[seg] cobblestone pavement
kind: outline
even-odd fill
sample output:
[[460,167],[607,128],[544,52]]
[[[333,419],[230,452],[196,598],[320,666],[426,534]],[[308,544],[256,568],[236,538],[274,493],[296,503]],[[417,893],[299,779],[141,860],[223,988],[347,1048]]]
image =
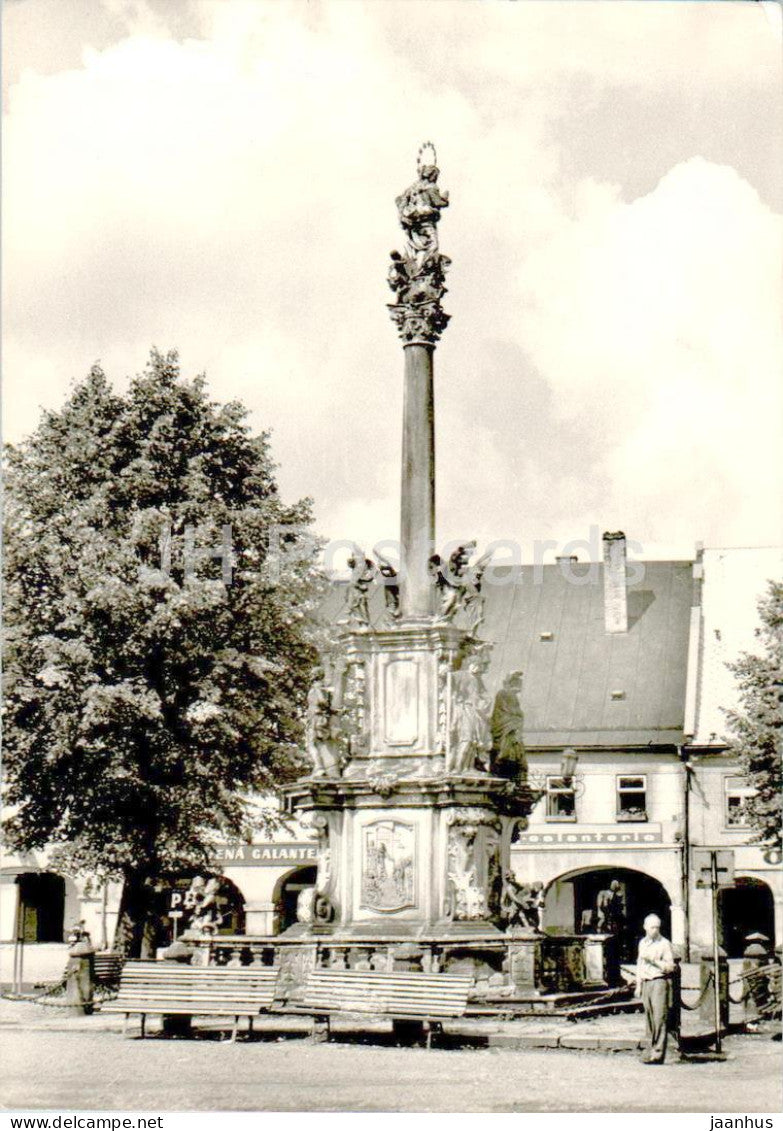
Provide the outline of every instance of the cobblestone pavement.
[[206,1032],[192,1040],[126,1039],[116,1032],[33,1028],[11,1023],[0,1031],[0,1056],[3,1067],[0,1100],[4,1109],[172,1111],[177,1110],[248,1110],[271,1111],[323,1110],[396,1111],[699,1111],[719,1113],[781,1112],[781,1044],[765,1036],[732,1036],[725,1041],[726,1061],[679,1062],[675,1057],[663,1066],[644,1066],[629,1052],[489,1048],[479,1049],[402,1049],[380,1045],[340,1042],[314,1046],[296,1034],[233,1044]]

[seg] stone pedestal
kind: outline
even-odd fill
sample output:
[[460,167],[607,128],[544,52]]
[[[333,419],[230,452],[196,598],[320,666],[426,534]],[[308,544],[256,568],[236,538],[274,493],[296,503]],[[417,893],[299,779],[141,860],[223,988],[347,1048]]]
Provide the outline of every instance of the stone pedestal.
[[516,994],[525,995],[531,993],[541,986],[543,966],[543,935],[510,931],[508,935],[508,973],[510,982]]
[[321,830],[318,889],[327,894],[335,914],[331,922],[305,925],[306,934],[337,934],[355,937],[377,935],[411,938],[434,931],[445,938],[474,928],[482,934],[496,930],[503,870],[507,865],[507,841],[498,812],[497,795],[505,796],[505,781],[478,773],[474,777],[399,778],[393,782],[386,776],[336,781],[310,779],[299,783],[292,798],[301,821]]
[[611,934],[585,936],[583,945],[584,963],[584,987],[592,989],[604,989],[618,984],[620,968],[618,938]]
[[351,704],[351,736],[342,776],[310,776],[286,790],[289,807],[303,824],[312,826],[319,839],[317,892],[305,924],[292,930],[311,935],[326,931],[352,937],[377,934],[411,938],[434,930],[446,937],[457,927],[496,931],[504,870],[508,868],[509,840],[502,815],[508,800],[509,782],[480,768],[489,758],[489,702],[480,677],[488,646],[477,642],[467,630],[429,618],[407,620],[385,630],[345,629],[339,641],[343,678],[338,698]]
[[85,1015],[93,1014],[94,1005],[94,949],[88,941],[79,940],[70,948],[68,962],[66,968],[66,985],[65,1004],[71,1013]]

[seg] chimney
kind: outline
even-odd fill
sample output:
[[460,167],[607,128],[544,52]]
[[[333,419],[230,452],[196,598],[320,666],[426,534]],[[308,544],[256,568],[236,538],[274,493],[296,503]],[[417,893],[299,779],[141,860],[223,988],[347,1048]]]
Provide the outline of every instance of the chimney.
[[622,531],[611,533],[606,531],[603,535],[604,586],[604,600],[605,630],[609,633],[624,633],[628,631],[626,572],[626,538]]

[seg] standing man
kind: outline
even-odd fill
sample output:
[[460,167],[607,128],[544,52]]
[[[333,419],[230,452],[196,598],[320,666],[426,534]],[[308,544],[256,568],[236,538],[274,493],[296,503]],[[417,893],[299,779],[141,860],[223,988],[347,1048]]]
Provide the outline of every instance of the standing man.
[[668,1033],[668,1016],[671,1003],[672,975],[676,966],[671,943],[660,934],[661,920],[656,914],[648,914],[644,920],[645,935],[639,942],[636,981],[636,995],[642,999],[646,1018],[646,1033],[650,1048],[642,1058],[644,1064],[663,1064],[665,1057]]

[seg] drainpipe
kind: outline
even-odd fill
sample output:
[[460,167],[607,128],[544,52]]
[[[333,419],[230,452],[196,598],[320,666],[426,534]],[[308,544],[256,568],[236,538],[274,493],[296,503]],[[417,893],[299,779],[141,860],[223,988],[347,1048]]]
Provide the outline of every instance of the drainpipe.
[[690,759],[692,747],[688,744],[693,742],[699,730],[700,692],[700,681],[702,673],[702,604],[704,580],[704,543],[696,542],[692,569],[692,587],[687,656],[683,730],[684,743],[677,748],[678,756],[682,764],[684,772],[682,867],[682,889],[684,924],[684,940],[685,960],[690,962],[690,899],[691,795],[695,765]]
[[694,767],[689,757],[690,751],[687,746],[678,746],[677,753],[683,767],[684,777],[683,804],[683,834],[681,858],[681,884],[683,904],[684,926],[684,956],[686,962],[690,962],[690,850],[691,841],[690,818],[690,799]]

